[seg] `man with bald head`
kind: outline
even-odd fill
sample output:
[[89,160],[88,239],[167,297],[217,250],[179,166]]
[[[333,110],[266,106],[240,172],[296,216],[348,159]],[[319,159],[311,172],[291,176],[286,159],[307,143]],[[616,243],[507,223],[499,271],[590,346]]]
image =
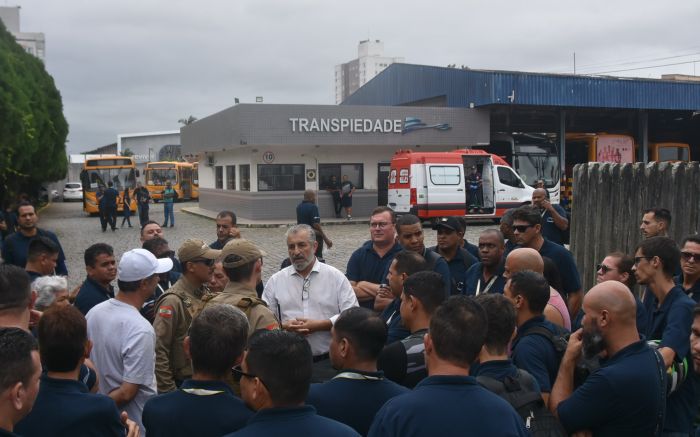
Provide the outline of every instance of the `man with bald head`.
[[[600,283],[591,289],[584,297],[583,306],[585,313],[583,327],[571,335],[549,401],[549,407],[558,417],[568,433],[588,431],[594,435],[625,436],[659,435],[663,424],[663,409],[666,401],[664,368],[662,358],[639,337],[636,325],[636,302],[630,290],[620,282],[611,280]],[[589,358],[599,355],[603,357],[600,368],[592,373],[581,386],[574,390],[574,372],[577,362],[582,355]]]
[[534,190],[532,197],[532,206],[539,209],[542,219],[542,236],[548,240],[558,244],[563,245],[564,239],[564,232],[568,229],[569,225],[565,210],[558,204],[554,205],[549,202],[546,189],[542,188],[538,188]]
[[[513,274],[517,272],[528,270],[544,275],[544,262],[541,256],[536,250],[528,248],[517,248],[510,253],[506,259],[503,276],[507,279]],[[550,296],[543,313],[545,318],[555,324],[568,330],[571,330],[571,319],[565,301],[557,291],[550,286]]]

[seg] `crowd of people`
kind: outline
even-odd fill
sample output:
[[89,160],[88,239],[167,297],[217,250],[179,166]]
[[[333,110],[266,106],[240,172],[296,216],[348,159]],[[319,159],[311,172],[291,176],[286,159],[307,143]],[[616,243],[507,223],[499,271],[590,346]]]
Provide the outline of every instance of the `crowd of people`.
[[667,236],[672,213],[660,208],[644,211],[634,253],[612,252],[599,261],[595,286],[584,293],[575,260],[564,244],[569,224],[565,212],[549,203],[543,190],[536,190],[531,204],[507,211],[498,228],[484,230],[473,244],[465,240],[466,220],[448,216],[434,224],[437,246],[425,247],[422,221],[411,213],[398,217],[389,207],[377,207],[369,217],[369,239],[352,253],[344,272],[324,262],[320,246],[334,244],[322,228],[313,192],[307,192],[297,211],[299,223],[286,231],[288,261],[263,284],[262,269],[266,254],[239,230],[235,213],[223,210],[216,218],[216,239],[210,243],[191,238],[172,251],[160,223],[147,220],[141,222],[141,246],[117,255],[107,243],[95,243],[84,250],[86,278],[78,288],[68,291],[64,253],[55,233],[37,227],[36,209],[26,201],[17,207],[17,226],[4,238],[0,278],[0,435],[234,436],[263,435],[478,436],[577,435],[610,436],[693,436],[700,398],[700,268],[700,235],[689,235],[678,243]]

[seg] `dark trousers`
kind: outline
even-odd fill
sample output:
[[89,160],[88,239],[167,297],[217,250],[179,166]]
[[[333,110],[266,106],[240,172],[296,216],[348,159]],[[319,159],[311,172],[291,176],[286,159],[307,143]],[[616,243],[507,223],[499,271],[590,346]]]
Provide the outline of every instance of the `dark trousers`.
[[121,227],[123,227],[125,222],[127,222],[129,227],[132,227],[130,219],[131,213],[130,208],[128,205],[124,205],[123,212],[123,219],[121,223]]
[[108,221],[105,208],[100,208],[98,211],[101,227],[103,231],[105,231],[107,227],[107,221]]
[[340,192],[334,191],[332,194],[334,206],[334,210],[335,212],[336,218],[339,218],[341,213],[342,208]]
[[[113,230],[116,229],[116,222],[117,210],[116,206],[107,206],[109,207],[105,207],[105,215],[106,221]],[[107,227],[103,226],[103,230],[107,229],[105,228]]]
[[316,240],[318,244],[317,247],[317,251],[316,249],[315,255],[319,260],[323,260],[323,248],[324,242],[323,238],[319,235],[317,233],[316,238]]
[[149,221],[149,208],[150,208],[148,204],[139,204],[139,216],[140,226],[143,227],[145,223]]

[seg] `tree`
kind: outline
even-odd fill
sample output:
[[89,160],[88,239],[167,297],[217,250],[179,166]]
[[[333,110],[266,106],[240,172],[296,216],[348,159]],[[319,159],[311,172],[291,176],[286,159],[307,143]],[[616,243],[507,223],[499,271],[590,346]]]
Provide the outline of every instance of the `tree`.
[[42,183],[56,181],[65,177],[68,165],[65,144],[68,131],[68,125],[64,116],[61,96],[55,85],[52,77],[46,72],[43,62],[26,52],[18,44],[0,21],[0,202],[4,204],[22,192],[36,195]]
[[134,155],[133,151],[129,148],[127,147],[122,151],[121,156],[129,157]]
[[188,125],[193,123],[198,120],[197,118],[191,115],[190,115],[186,118],[182,118],[178,120],[178,122],[184,125]]

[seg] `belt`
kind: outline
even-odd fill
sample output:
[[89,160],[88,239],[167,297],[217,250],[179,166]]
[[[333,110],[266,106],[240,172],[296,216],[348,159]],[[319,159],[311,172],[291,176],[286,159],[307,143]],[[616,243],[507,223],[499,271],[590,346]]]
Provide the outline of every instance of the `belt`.
[[325,360],[329,358],[329,353],[326,353],[314,356],[313,357],[313,363],[317,363],[317,362]]

